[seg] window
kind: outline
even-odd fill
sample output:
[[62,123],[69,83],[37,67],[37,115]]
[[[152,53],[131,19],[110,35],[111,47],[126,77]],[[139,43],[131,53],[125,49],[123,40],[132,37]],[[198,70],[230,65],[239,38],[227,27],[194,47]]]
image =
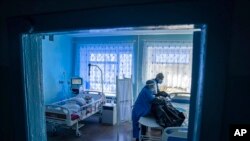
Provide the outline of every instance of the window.
[[120,78],[131,78],[132,72],[132,59],[133,43],[126,43],[120,42],[122,43],[116,43],[94,44],[80,44],[77,51],[79,56],[78,58],[79,64],[76,65],[76,71],[77,69],[79,75],[84,79],[86,89],[101,91],[102,87],[101,82],[101,72],[95,67],[91,67],[90,72],[90,76],[88,76],[88,63],[99,66],[103,72],[103,88],[105,93],[108,94],[115,94],[116,92],[116,75]]
[[192,56],[192,42],[190,41],[175,41],[167,40],[165,41],[145,41],[144,43],[143,64],[145,65],[145,69],[143,69],[143,78],[145,78],[144,82],[145,81],[149,79],[155,78],[156,74],[161,72],[163,73],[165,77],[162,85],[161,84],[161,89],[168,92],[175,91],[179,91],[190,92],[191,86],[191,78]]
[[151,54],[154,56],[153,59],[153,63],[158,64],[188,64],[190,61],[190,47],[163,47],[157,48],[149,47],[149,50],[155,50],[155,52],[160,52],[156,54]]

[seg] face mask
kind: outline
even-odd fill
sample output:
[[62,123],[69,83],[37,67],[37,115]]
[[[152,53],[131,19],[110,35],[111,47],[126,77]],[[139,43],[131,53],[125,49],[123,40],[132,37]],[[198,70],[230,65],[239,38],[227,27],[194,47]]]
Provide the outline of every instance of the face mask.
[[154,92],[156,90],[154,88],[150,88],[150,91]]
[[162,79],[158,79],[158,83],[160,84],[164,81]]

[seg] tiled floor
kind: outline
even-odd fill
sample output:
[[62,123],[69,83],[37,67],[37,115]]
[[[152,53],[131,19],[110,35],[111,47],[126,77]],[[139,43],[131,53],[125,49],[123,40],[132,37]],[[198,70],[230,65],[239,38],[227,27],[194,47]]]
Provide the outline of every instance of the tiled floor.
[[[82,135],[79,137],[76,136],[74,131],[70,129],[57,128],[57,131],[55,135],[52,135],[52,134],[48,132],[48,141],[118,141],[117,135],[118,131],[118,126],[104,125],[98,122],[98,117],[94,116],[93,116],[85,120],[84,121],[85,126],[83,126],[80,130],[80,131]],[[132,136],[132,123],[128,122],[126,123],[124,123],[119,126],[119,141],[133,141]]]

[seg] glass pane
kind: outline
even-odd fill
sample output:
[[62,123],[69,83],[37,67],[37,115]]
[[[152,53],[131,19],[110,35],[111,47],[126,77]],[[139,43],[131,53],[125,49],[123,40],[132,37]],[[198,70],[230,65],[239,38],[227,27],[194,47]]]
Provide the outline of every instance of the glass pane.
[[120,54],[120,58],[119,67],[120,71],[119,69],[119,78],[125,78],[123,77],[127,78],[131,78],[132,72],[132,56],[131,52],[130,54],[126,53],[128,54]]
[[95,67],[91,67],[90,74],[90,76],[88,76],[88,64],[98,65],[96,66],[100,67],[103,73],[103,84],[104,92],[111,93],[115,93],[116,91],[116,76],[118,75],[119,78],[127,77],[130,78],[132,74],[132,51],[133,43],[126,44],[124,43],[118,43],[112,44],[87,44],[80,47],[80,64],[79,71],[80,75],[88,81],[91,90],[94,90],[101,91],[102,87],[101,82],[101,72]]
[[191,81],[191,72],[192,44],[191,42],[185,43],[182,41],[179,42],[177,41],[170,42],[170,41],[161,42],[157,41],[145,43],[145,47],[146,51],[144,51],[143,58],[144,63],[143,61],[144,67],[145,65],[147,66],[143,69],[144,73],[143,72],[144,81],[155,78],[156,74],[161,72],[164,74],[165,78],[162,85],[160,86],[164,89],[162,90],[168,91],[169,88],[174,89],[172,88],[177,89],[181,91],[185,91],[189,92],[190,91]]

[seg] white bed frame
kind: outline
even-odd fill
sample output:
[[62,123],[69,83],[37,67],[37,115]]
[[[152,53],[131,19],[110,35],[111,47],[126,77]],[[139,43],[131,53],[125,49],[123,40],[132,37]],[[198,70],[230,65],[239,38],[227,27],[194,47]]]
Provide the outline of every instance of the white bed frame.
[[90,103],[81,106],[79,111],[75,113],[73,113],[75,116],[78,115],[78,118],[74,119],[71,119],[71,115],[72,115],[68,109],[64,107],[62,107],[62,103],[64,103],[72,99],[72,98],[61,101],[48,105],[47,104],[45,109],[46,111],[45,113],[46,117],[46,123],[52,126],[52,131],[53,133],[56,132],[56,127],[59,126],[69,128],[71,128],[76,131],[76,136],[81,136],[81,134],[79,130],[83,125],[84,124],[79,124],[79,121],[83,120],[99,112],[100,113],[100,117],[99,117],[101,120],[102,108],[103,104],[105,104],[105,96],[102,92],[92,91],[85,91],[84,90],[83,95],[90,96],[92,96],[94,100]]

